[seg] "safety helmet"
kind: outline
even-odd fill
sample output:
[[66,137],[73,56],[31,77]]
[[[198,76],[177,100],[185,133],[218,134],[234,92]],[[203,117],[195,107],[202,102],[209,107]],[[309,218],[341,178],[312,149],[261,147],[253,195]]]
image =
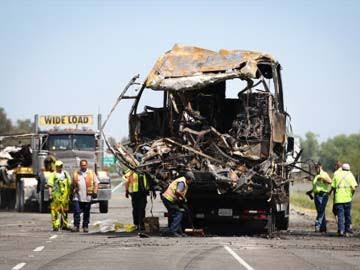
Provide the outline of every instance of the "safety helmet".
[[58,167],[63,166],[63,162],[59,160],[58,159],[55,163],[55,166]]

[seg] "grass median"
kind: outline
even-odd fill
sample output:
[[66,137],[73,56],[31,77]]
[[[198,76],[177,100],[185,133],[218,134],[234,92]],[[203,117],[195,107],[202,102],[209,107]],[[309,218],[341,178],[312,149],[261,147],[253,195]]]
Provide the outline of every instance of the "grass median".
[[[292,192],[290,196],[290,203],[295,206],[315,211],[315,208],[314,201],[309,199],[309,197],[304,193],[306,192],[301,192],[295,191],[297,192]],[[353,227],[360,228],[360,194],[356,193],[353,200],[352,205],[352,221]],[[326,209],[326,216],[329,217],[334,217],[333,212],[332,214],[333,201],[333,197],[332,195],[329,199]]]

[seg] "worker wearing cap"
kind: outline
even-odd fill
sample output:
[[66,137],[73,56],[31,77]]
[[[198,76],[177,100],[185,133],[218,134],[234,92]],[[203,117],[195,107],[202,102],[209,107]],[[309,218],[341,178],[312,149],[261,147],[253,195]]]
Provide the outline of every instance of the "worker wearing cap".
[[83,214],[83,222],[82,224],[83,232],[87,233],[90,220],[90,215],[91,203],[92,199],[96,199],[97,197],[99,181],[96,175],[92,170],[88,169],[88,164],[87,160],[81,160],[79,164],[81,169],[74,172],[72,185],[73,195],[74,224],[72,232],[79,232],[80,222],[80,217],[81,211]]
[[147,202],[147,196],[149,193],[149,182],[145,174],[140,174],[134,171],[128,169],[124,171],[123,178],[125,182],[125,195],[128,199],[130,194],[132,204],[132,208],[133,224],[137,226],[139,230],[144,230],[144,223],[145,213]]
[[317,173],[313,180],[313,186],[312,191],[314,194],[314,201],[317,213],[315,224],[315,232],[327,232],[326,222],[327,224],[325,212],[329,196],[328,193],[331,189],[331,185],[332,181],[327,172],[324,171],[320,162],[315,165],[316,174]]
[[189,186],[194,179],[194,175],[192,172],[188,172],[182,177],[178,178],[172,182],[170,184],[166,190],[161,196],[161,198],[166,208],[167,208],[170,219],[169,218],[170,222],[168,230],[163,234],[173,236],[181,236],[182,230],[181,225],[184,215],[183,211],[181,209],[183,205],[186,201],[186,196]]
[[68,219],[69,203],[70,188],[71,180],[70,176],[67,172],[63,170],[63,162],[58,159],[55,163],[55,171],[50,174],[48,179],[48,183],[49,193],[51,204],[50,202],[51,213],[52,227],[54,231],[58,231],[60,228],[65,229],[69,229]]
[[[337,160],[335,164],[335,170],[333,174],[333,178],[338,174],[342,172],[342,162],[338,160]],[[337,222],[337,213],[335,205],[335,195],[333,198],[333,206],[332,211],[335,217],[335,218]],[[329,193],[329,197],[331,194],[331,190]]]
[[347,162],[342,165],[342,171],[335,173],[333,178],[332,185],[332,191],[334,191],[334,196],[335,208],[337,212],[338,218],[338,232],[339,236],[347,235],[352,233],[351,226],[351,204],[354,193],[357,186],[357,183],[354,176],[350,170],[350,166]]

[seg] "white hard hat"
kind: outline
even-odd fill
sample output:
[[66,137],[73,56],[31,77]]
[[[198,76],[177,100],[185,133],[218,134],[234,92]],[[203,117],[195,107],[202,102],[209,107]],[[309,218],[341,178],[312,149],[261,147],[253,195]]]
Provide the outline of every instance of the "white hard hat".
[[342,169],[346,171],[349,171],[350,169],[350,165],[348,163],[344,163],[342,166]]

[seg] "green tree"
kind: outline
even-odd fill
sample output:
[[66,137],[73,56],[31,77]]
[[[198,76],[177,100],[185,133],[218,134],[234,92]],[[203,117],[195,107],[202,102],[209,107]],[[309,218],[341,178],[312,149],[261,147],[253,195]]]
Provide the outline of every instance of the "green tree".
[[24,120],[17,120],[16,125],[13,129],[14,133],[32,133],[34,130],[34,124],[30,119],[26,119]]
[[318,135],[312,132],[307,132],[305,135],[305,140],[301,139],[300,140],[301,148],[303,149],[302,158],[303,161],[306,161],[310,159],[316,161],[318,161],[320,156],[320,147],[319,143],[317,139]]
[[11,133],[13,127],[12,126],[11,120],[7,118],[7,115],[4,109],[5,108],[0,107],[0,135],[2,135]]
[[[34,128],[34,124],[31,120],[27,119],[23,120],[17,120],[16,124],[14,126],[11,121],[11,120],[7,118],[7,115],[4,109],[0,107],[0,135],[10,135],[21,134],[32,133]],[[3,146],[14,145],[29,144],[31,140],[28,138],[9,137],[2,140],[1,143]]]
[[344,163],[349,163],[351,166],[351,170],[354,174],[359,175],[360,171],[360,133],[357,134],[345,135],[339,135],[329,139],[325,142],[321,144],[321,151],[320,153],[322,161],[326,170],[330,171],[334,170],[335,161],[339,160]]

